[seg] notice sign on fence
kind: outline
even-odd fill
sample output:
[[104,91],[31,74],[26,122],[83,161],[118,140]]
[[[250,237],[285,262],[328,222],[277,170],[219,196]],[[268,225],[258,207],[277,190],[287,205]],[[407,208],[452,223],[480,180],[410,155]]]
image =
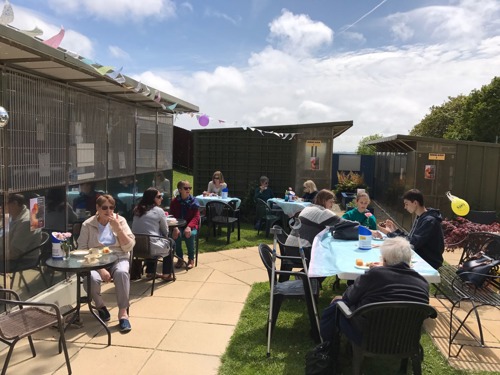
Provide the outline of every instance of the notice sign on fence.
[[443,153],[429,153],[428,159],[431,160],[445,160],[445,154]]

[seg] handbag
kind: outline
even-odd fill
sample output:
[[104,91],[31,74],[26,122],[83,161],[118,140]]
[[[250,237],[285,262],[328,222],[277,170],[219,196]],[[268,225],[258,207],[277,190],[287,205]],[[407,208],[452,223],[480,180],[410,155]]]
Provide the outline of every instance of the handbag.
[[331,375],[335,373],[334,360],[333,345],[330,341],[325,341],[317,346],[306,354],[305,359],[305,375]]
[[469,260],[464,262],[459,268],[456,272],[463,281],[468,282],[473,284],[477,287],[481,287],[487,278],[487,275],[491,275],[494,273],[491,271],[498,271],[500,260],[496,260],[489,257],[481,253],[475,255]]
[[332,233],[333,238],[337,239],[348,240],[358,240],[359,236],[358,231],[359,223],[355,221],[346,220],[342,219],[336,225],[329,227],[329,228]]

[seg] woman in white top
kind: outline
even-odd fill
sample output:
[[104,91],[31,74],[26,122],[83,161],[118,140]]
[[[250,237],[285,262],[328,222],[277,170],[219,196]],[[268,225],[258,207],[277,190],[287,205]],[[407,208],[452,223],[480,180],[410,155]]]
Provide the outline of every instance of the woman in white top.
[[212,181],[209,182],[208,185],[206,193],[210,195],[216,195],[221,196],[222,194],[222,189],[227,188],[227,184],[224,182],[224,178],[223,175],[221,171],[215,171],[212,177]]

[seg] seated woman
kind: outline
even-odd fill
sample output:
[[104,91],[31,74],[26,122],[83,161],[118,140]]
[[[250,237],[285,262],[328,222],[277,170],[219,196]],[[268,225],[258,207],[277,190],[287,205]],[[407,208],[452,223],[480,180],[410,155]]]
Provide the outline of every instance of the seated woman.
[[[303,247],[311,247],[315,236],[328,226],[333,226],[342,220],[332,210],[334,202],[334,194],[329,190],[323,189],[317,193],[317,194],[312,205],[306,207],[300,212],[299,217],[302,224],[298,232],[300,236],[301,241],[300,245]],[[290,246],[299,247],[298,236],[293,230],[288,237],[285,245]]]
[[222,189],[227,188],[227,184],[225,183],[223,175],[221,171],[215,171],[213,174],[212,179],[208,184],[208,185],[207,189],[205,193],[209,195],[216,195],[221,196],[222,194]]
[[146,268],[146,273],[148,278],[158,277],[165,281],[173,281],[173,275],[170,244],[168,237],[168,228],[166,216],[164,210],[160,207],[163,197],[160,191],[155,188],[150,187],[144,193],[139,203],[134,209],[134,214],[133,218],[132,231],[137,234],[146,234],[165,237],[166,238],[150,237],[150,247],[152,256],[159,256],[163,257],[162,268],[162,274],[157,274],[154,268],[155,262],[151,259],[145,260]]
[[130,252],[133,248],[135,244],[135,238],[126,221],[123,217],[113,212],[115,207],[115,200],[111,195],[105,194],[98,197],[96,203],[97,214],[88,219],[83,223],[80,235],[78,241],[79,249],[89,249],[95,247],[99,247],[108,246],[119,258],[117,262],[110,267],[101,269],[95,271],[91,271],[91,288],[90,293],[102,321],[110,321],[110,314],[101,295],[101,283],[114,281],[118,308],[119,327],[121,332],[129,332],[131,328],[127,311],[129,304],[130,278],[129,271],[129,262]]
[[370,203],[370,199],[368,193],[364,192],[361,192],[357,194],[355,202],[356,202],[356,207],[346,212],[342,217],[342,218],[353,221],[356,221],[360,223],[360,225],[367,227],[372,230],[377,230],[377,225],[375,216],[370,212],[367,208]]
[[190,269],[194,267],[194,249],[196,236],[200,221],[199,203],[191,194],[192,187],[189,181],[178,181],[177,188],[180,194],[171,201],[170,212],[176,219],[184,219],[187,223],[185,227],[181,228],[177,227],[173,229],[172,237],[176,242],[176,253],[179,258],[175,266],[176,268],[180,268],[184,265],[182,245],[182,239],[186,244],[188,255],[188,261],[187,268]]
[[308,180],[303,184],[304,190],[304,194],[301,198],[306,202],[313,202],[318,192],[317,188],[315,184],[312,180]]
[[274,197],[273,191],[269,187],[269,178],[265,176],[261,176],[259,180],[260,182],[260,186],[255,189],[254,200],[261,199],[266,202],[267,202],[267,200]]

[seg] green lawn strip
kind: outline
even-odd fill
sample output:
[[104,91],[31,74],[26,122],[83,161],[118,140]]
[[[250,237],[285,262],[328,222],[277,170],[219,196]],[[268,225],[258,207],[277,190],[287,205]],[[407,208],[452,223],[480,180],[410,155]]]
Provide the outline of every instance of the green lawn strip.
[[[227,349],[221,359],[222,364],[219,370],[219,375],[257,374],[262,375],[291,374],[304,374],[305,358],[306,353],[316,345],[308,334],[310,329],[305,302],[301,300],[286,300],[282,305],[275,330],[271,342],[271,358],[266,357],[267,347],[266,328],[269,305],[269,283],[257,283],[253,286]],[[487,372],[467,372],[453,369],[434,345],[429,335],[424,333],[421,341],[425,354],[425,358],[422,368],[423,374],[442,374],[446,375],[473,374],[492,374]],[[396,373],[399,367],[399,360],[375,358],[364,358],[363,367],[365,374],[387,374]],[[319,305],[320,312],[328,305],[335,294],[341,294],[343,290],[333,292],[331,288],[334,278],[327,278],[323,284]],[[345,375],[351,373],[351,362],[352,358],[346,341],[342,345],[339,365]],[[342,289],[346,286],[342,283]]]

